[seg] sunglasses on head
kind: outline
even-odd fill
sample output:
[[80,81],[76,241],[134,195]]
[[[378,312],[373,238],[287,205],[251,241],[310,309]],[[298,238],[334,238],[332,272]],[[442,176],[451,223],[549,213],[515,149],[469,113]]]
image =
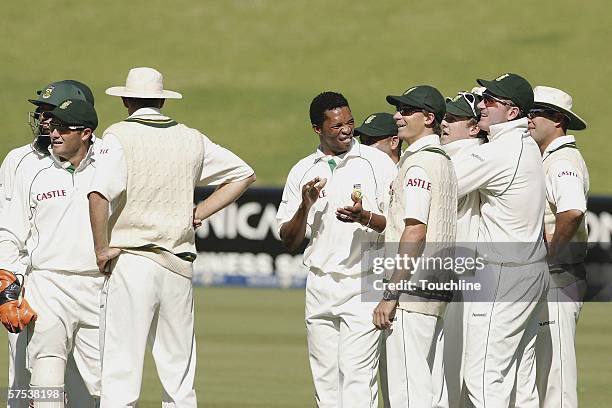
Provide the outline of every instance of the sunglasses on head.
[[398,106],[396,107],[397,111],[398,112],[403,116],[410,116],[418,112],[422,112],[422,108],[413,107],[413,106],[404,105],[402,106]]
[[53,121],[49,123],[49,128],[50,132],[52,132],[56,130],[60,133],[66,133],[70,131],[73,131],[82,130],[86,128],[85,126],[75,126],[67,125],[63,123],[59,122],[53,122]]
[[483,92],[483,101],[485,105],[485,106],[490,107],[495,106],[497,102],[498,103],[506,106],[510,106],[511,107],[516,106],[512,101],[499,98],[489,93],[485,92],[484,94]]

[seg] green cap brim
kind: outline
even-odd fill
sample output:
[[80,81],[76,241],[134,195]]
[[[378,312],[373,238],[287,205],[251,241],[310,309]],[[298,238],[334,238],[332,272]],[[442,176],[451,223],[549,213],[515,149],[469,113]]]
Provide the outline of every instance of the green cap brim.
[[503,89],[499,87],[498,83],[496,81],[492,81],[481,79],[477,79],[477,83],[482,86],[486,88],[489,91],[496,96],[503,98],[509,98],[509,97]]

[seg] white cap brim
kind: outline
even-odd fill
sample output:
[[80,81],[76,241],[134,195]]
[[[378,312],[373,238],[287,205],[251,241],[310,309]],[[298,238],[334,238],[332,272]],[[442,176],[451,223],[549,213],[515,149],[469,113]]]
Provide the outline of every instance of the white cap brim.
[[107,95],[114,96],[124,97],[139,98],[162,99],[182,99],[182,94],[174,91],[167,90],[163,90],[159,92],[155,92],[137,91],[131,90],[123,86],[109,87],[105,92]]

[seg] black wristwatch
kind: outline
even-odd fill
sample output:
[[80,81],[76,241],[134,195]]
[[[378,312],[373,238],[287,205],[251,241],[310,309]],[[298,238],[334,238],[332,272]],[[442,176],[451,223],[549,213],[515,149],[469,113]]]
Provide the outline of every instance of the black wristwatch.
[[400,294],[398,291],[392,291],[387,289],[383,292],[383,296],[382,300],[385,301],[395,301],[399,300]]

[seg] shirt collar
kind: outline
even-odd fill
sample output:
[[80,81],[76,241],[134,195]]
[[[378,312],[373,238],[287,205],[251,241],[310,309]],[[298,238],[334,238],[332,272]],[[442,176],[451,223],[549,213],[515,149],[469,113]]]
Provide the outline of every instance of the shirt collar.
[[490,126],[490,130],[488,138],[490,142],[498,138],[503,134],[511,131],[517,129],[523,132],[527,132],[527,128],[528,122],[526,118],[518,119],[493,125]]
[[[100,140],[96,136],[92,134],[92,141],[85,156],[76,168],[75,171],[79,171],[95,160],[95,151],[99,150]],[[69,168],[72,164],[68,161],[62,161],[53,151],[51,146],[49,146],[50,156],[57,165],[65,169]]]
[[151,107],[145,107],[137,110],[131,115],[128,118],[141,117],[155,116],[156,119],[164,118],[168,118],[166,116],[161,113],[160,109]]
[[332,158],[337,158],[341,159],[338,162],[343,160],[349,157],[356,157],[361,156],[361,146],[354,137],[351,142],[351,145],[348,151],[338,156],[330,155],[326,155],[318,146],[314,154],[314,162],[321,160],[327,161]]
[[465,149],[482,144],[485,141],[481,138],[476,138],[472,137],[470,138],[457,140],[442,146],[443,149],[451,156],[452,156]]
[[432,145],[436,146],[440,146],[440,141],[439,136],[435,134],[433,134],[422,137],[413,143],[409,145],[406,151],[408,154],[416,152],[428,146]]
[[565,135],[556,138],[547,146],[544,152],[544,156],[548,154],[562,145],[567,143],[571,143],[576,141],[574,136],[570,135]]

